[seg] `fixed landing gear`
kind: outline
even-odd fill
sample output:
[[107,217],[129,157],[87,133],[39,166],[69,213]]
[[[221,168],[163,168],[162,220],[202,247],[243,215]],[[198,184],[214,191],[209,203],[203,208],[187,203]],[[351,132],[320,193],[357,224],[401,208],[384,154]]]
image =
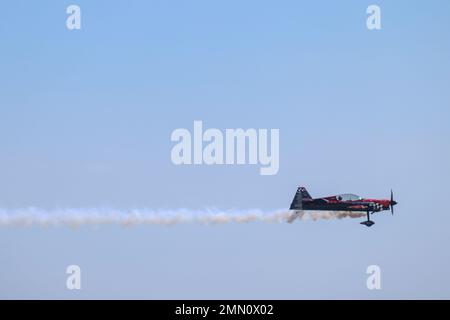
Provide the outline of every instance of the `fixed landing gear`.
[[371,212],[367,211],[367,221],[364,221],[359,224],[367,225],[365,226],[370,227],[376,223],[370,220],[370,213]]

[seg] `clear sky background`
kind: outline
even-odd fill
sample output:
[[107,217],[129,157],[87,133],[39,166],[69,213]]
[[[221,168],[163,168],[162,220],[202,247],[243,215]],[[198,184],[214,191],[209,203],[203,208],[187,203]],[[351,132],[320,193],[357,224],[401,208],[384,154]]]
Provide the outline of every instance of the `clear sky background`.
[[[191,225],[82,228],[0,228],[0,298],[180,298],[185,299],[250,298],[284,299],[323,298],[450,298],[450,212],[448,208],[450,171],[450,2],[446,1],[115,1],[3,1],[0,10],[0,208],[12,209],[32,206],[47,209],[64,207],[167,208],[257,208],[264,210],[288,207],[298,185],[306,185],[313,197],[348,192],[388,199],[391,187],[399,204],[393,217],[387,212],[372,216],[376,224],[370,229],[360,225],[360,219],[272,224]],[[177,128],[192,128],[194,120],[202,120],[206,128],[280,128],[280,170],[276,176],[260,176],[258,166],[174,166],[170,159],[170,133]],[[67,291],[65,268],[72,263],[82,268],[82,291]],[[82,7],[82,30],[70,31],[66,28],[66,8],[71,3]],[[372,3],[381,6],[382,30],[370,32],[366,27],[366,7]],[[369,291],[366,286],[367,265],[380,265],[382,289]]]

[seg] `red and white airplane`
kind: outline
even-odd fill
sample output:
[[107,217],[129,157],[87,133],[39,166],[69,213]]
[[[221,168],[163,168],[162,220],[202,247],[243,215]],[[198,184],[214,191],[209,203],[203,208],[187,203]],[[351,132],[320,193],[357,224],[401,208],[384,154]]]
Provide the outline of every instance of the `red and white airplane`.
[[392,214],[394,213],[394,207],[397,203],[393,198],[393,193],[391,189],[391,199],[375,199],[365,198],[352,194],[343,194],[313,199],[308,192],[305,187],[299,187],[290,206],[290,210],[302,211],[303,210],[315,210],[338,211],[352,211],[367,212],[367,221],[362,222],[360,223],[369,227],[375,223],[370,220],[370,214],[390,209]]

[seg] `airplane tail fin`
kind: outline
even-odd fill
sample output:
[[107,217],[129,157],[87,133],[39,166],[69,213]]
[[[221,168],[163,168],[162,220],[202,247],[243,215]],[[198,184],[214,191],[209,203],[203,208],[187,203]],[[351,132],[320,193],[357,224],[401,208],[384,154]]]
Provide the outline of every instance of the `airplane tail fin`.
[[312,198],[306,189],[307,188],[302,187],[299,187],[295,195],[290,207],[290,210],[302,210],[302,203],[303,199],[312,199]]

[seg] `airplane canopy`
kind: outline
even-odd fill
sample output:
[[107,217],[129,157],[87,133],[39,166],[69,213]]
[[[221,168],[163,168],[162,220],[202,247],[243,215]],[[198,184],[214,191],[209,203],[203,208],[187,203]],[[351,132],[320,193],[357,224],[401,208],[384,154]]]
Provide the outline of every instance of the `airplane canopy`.
[[354,194],[341,194],[335,197],[338,198],[336,199],[343,201],[353,201],[359,200],[363,199],[359,196]]

